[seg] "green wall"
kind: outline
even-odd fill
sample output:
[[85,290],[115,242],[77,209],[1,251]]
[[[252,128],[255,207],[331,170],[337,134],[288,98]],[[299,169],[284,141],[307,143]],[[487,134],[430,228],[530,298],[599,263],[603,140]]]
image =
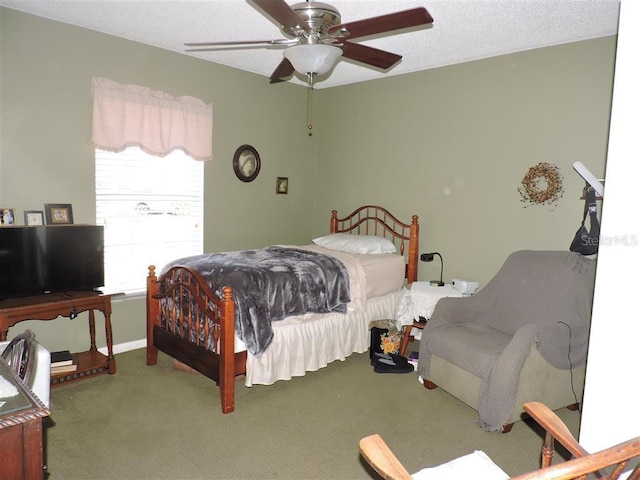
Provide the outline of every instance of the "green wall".
[[[209,251],[251,248],[277,243],[302,243],[308,240],[311,225],[307,209],[313,200],[314,157],[309,154],[316,139],[306,134],[306,88],[285,83],[270,86],[267,78],[91,31],[0,8],[1,101],[0,206],[15,208],[20,224],[24,209],[41,209],[46,202],[72,204],[75,223],[95,223],[94,156],[90,144],[92,101],[90,81],[95,75],[119,82],[142,85],[177,96],[188,95],[200,98],[214,105],[214,160],[205,165],[205,249]],[[41,342],[51,349],[84,349],[87,342],[86,314],[71,322],[61,318],[53,322],[25,322],[9,333],[32,327]],[[119,343],[145,338],[144,302],[140,299],[115,303],[113,317],[114,342]],[[232,168],[232,158],[237,147],[245,143],[253,145],[261,155],[261,172],[254,182],[248,184],[237,180]],[[275,194],[277,175],[290,177],[289,195]]]
[[[439,251],[444,258],[444,278],[458,277],[473,279],[485,285],[512,251],[522,249],[567,250],[581,219],[583,203],[580,199],[584,182],[571,167],[579,160],[601,179],[604,174],[616,42],[614,36],[548,48],[540,49],[321,91],[317,105],[323,116],[316,182],[315,216],[336,206],[348,212],[360,204],[384,204],[405,220],[418,213],[421,227],[421,252]],[[564,195],[555,206],[525,206],[517,190],[529,168],[546,161],[559,167],[564,180]],[[438,259],[431,264],[420,263],[420,280],[439,278],[440,266]],[[315,225],[315,232],[323,231],[323,221]]]
[[[205,249],[209,251],[250,248],[279,243],[301,244],[327,231],[329,214],[333,208],[344,214],[365,203],[384,205],[403,220],[418,213],[421,225],[421,251],[441,251],[445,262],[445,280],[457,275],[486,283],[511,251],[523,248],[567,249],[582,214],[580,195],[583,183],[570,167],[578,159],[600,177],[604,172],[615,47],[614,36],[345,86],[314,91],[314,136],[306,135],[306,88],[286,83],[269,85],[267,78],[79,28],[0,8],[0,206],[15,208],[19,220],[24,209],[41,209],[45,202],[72,203],[76,223],[95,222],[93,152],[88,143],[91,125],[90,79],[97,75],[121,82],[143,85],[175,95],[192,95],[214,104],[214,160],[205,165]],[[523,207],[517,189],[528,169],[541,161],[560,166],[566,193],[555,208],[540,206]],[[85,349],[87,341],[85,316],[72,321],[24,322],[12,331],[32,328],[49,349]],[[137,299],[116,302],[113,317],[114,342],[123,343],[144,338],[144,301]],[[237,180],[230,164],[235,149],[246,142],[259,150],[263,166],[257,179],[248,185]],[[439,263],[420,264],[420,280],[438,277]],[[276,176],[290,177],[289,195],[275,195]],[[99,345],[103,343],[98,321]]]

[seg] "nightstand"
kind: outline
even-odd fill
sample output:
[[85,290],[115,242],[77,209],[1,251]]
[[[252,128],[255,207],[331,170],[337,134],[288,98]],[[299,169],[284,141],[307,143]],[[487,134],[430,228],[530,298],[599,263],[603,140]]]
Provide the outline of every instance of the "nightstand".
[[429,282],[413,282],[411,289],[405,291],[399,305],[396,319],[402,327],[402,337],[399,354],[404,356],[409,341],[420,338],[422,330],[425,324],[417,321],[421,317],[429,319],[437,303],[441,298],[450,297],[463,297],[464,295],[453,288],[452,284],[446,284],[440,287],[436,286],[432,286]]

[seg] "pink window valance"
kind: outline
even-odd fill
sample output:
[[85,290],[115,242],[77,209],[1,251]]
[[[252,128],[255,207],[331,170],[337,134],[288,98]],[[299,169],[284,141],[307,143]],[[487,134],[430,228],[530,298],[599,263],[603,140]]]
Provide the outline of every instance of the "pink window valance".
[[108,151],[119,152],[131,146],[137,146],[147,153],[158,156],[164,156],[177,149],[182,150],[194,159],[205,161],[213,159],[212,142],[213,116],[213,106],[197,98],[188,96],[173,97],[166,93],[135,85],[122,85],[104,78],[92,78],[93,106],[93,120],[91,144],[96,148]]

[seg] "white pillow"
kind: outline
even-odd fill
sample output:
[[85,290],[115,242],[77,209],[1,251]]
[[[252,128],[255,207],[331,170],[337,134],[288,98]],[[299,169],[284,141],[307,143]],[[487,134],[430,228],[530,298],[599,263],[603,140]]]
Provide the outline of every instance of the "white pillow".
[[350,253],[363,254],[372,254],[393,253],[397,252],[395,245],[388,239],[381,237],[369,235],[360,235],[344,233],[336,233],[314,239],[313,243],[324,248]]

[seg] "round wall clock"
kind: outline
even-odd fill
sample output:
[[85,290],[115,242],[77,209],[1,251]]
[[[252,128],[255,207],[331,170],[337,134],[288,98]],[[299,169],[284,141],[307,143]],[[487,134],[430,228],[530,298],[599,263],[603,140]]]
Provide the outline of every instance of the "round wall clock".
[[256,149],[249,145],[241,145],[236,151],[233,158],[233,168],[236,175],[242,182],[251,182],[258,176],[260,169],[260,158]]

